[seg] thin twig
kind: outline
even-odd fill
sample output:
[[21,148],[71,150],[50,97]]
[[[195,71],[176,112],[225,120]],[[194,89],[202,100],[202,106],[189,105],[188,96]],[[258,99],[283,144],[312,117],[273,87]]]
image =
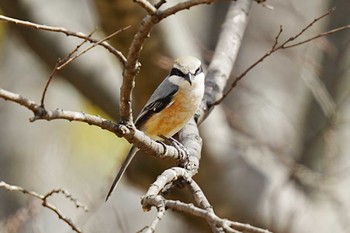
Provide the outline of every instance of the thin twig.
[[[41,106],[44,107],[45,99],[46,95],[49,85],[51,82],[55,74],[59,69],[60,64],[67,60],[71,57],[72,57],[74,53],[78,51],[81,46],[87,42],[87,39],[84,39],[78,46],[68,54],[66,58],[62,59],[58,59],[58,60],[56,63],[54,68],[50,74],[49,78],[46,83],[44,87],[44,88],[41,99]],[[93,30],[88,36],[89,39],[96,30]]]
[[285,49],[294,47],[307,43],[316,39],[322,37],[333,34],[337,32],[345,30],[350,29],[350,24],[348,25],[347,25],[330,30],[326,32],[321,33],[317,35],[302,41],[298,42],[294,44],[284,46],[283,48]]
[[63,193],[70,200],[74,202],[77,208],[82,208],[86,211],[87,209],[88,208],[81,204],[66,191],[62,189],[53,190],[48,193],[44,195],[41,195],[33,191],[30,191],[18,186],[11,185],[3,181],[0,181],[0,187],[4,187],[6,190],[11,191],[16,191],[21,192],[24,194],[26,194],[42,201],[42,205],[47,208],[54,212],[58,217],[60,219],[66,223],[71,227],[73,231],[79,233],[83,232],[72,222],[72,220],[65,216],[64,215],[57,207],[53,205],[48,202],[48,198],[53,195],[51,194],[58,193]]
[[278,45],[278,40],[283,30],[281,25],[279,31],[275,38],[274,43],[269,51],[260,58],[239,75],[235,79],[234,81],[220,99],[213,103],[213,105],[217,105],[221,103],[227,96],[237,85],[251,70],[264,61],[264,59],[270,56],[277,51],[281,49],[285,49],[294,47],[314,40],[318,38],[338,32],[343,30],[350,29],[350,25],[346,25],[317,35],[308,39],[298,42],[294,44],[287,44],[299,38],[307,30],[311,27],[317,22],[323,18],[331,14],[336,8],[332,8],[325,13],[320,16],[316,18],[310,23],[303,28],[300,32],[284,41],[282,44]]
[[67,191],[63,189],[53,189],[44,196],[45,200],[46,199],[54,194],[62,194],[68,199],[72,202],[73,202],[76,208],[82,208],[85,212],[88,211],[88,207],[85,205],[81,203],[80,203],[78,199],[74,197]]
[[49,85],[51,82],[54,76],[57,71],[57,67],[59,66],[60,61],[58,61],[58,63],[57,61],[53,70],[52,70],[49,76],[49,78],[45,84],[44,89],[42,93],[41,101],[40,102],[40,107],[41,105],[44,109],[45,105],[44,106],[45,102],[45,99],[46,95]]
[[[88,41],[92,43],[96,43],[99,41],[98,40],[91,38],[90,38],[85,34],[81,32],[77,33],[66,29],[62,27],[55,27],[38,24],[26,21],[16,19],[2,15],[0,15],[0,21],[4,21],[10,23],[14,23],[14,24],[39,30],[41,30],[53,32],[57,32],[65,34],[65,35],[80,38]],[[106,42],[100,43],[100,45],[105,48],[114,55],[115,55],[122,64],[124,67],[126,64],[126,59],[122,53],[110,45]]]
[[63,59],[59,59],[55,65],[55,66],[50,75],[48,81],[47,81],[42,94],[41,102],[41,106],[45,107],[44,106],[44,101],[48,87],[53,78],[56,73],[75,60],[79,57],[87,52],[93,48],[99,45],[108,40],[114,36],[130,28],[130,26],[127,26],[123,28],[118,30],[104,38],[98,41],[89,47],[85,49],[81,52],[73,56],[79,49],[84,43],[86,43],[91,36],[93,32],[89,34],[87,38],[82,42],[72,51]]
[[329,10],[320,16],[316,18],[310,23],[303,28],[300,32],[286,40],[284,43],[285,44],[286,44],[293,41],[298,38],[303,34],[317,22],[329,15],[336,9],[334,6],[333,8]]
[[108,40],[114,36],[130,28],[132,26],[127,26],[123,28],[116,31],[102,39],[98,41],[89,47],[85,49],[76,55],[74,56],[69,56],[69,59],[65,60],[64,64],[63,62],[58,68],[57,66],[57,70],[59,70],[63,68],[70,63],[76,59],[90,50]]

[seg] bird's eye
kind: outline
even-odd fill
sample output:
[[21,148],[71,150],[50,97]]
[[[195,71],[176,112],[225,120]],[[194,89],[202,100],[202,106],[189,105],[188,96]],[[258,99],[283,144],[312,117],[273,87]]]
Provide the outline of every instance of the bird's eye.
[[183,72],[176,68],[172,68],[171,73],[170,71],[170,76],[174,75],[182,77],[186,76],[185,75]]
[[197,75],[203,71],[201,66],[195,71],[195,75]]

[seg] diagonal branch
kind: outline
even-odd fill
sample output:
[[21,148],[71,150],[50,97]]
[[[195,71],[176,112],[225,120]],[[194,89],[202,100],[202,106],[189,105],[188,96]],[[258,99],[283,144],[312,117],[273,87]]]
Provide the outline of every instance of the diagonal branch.
[[[89,40],[87,39],[86,39],[82,42],[71,52],[64,59],[60,59],[58,60],[45,85],[42,95],[41,101],[41,105],[44,106],[46,92],[47,92],[48,87],[52,80],[55,74],[69,64],[85,53],[92,49],[108,40],[114,36],[130,28],[130,26],[128,26],[118,30],[102,39],[80,52],[80,53],[76,54],[81,46],[86,42]],[[92,33],[88,34],[88,38],[91,38]]]
[[38,30],[42,30],[52,32],[56,32],[65,34],[66,36],[70,36],[80,38],[95,44],[99,44],[110,52],[125,66],[126,60],[126,59],[122,53],[104,41],[99,43],[99,40],[91,38],[90,36],[80,32],[79,33],[71,31],[62,27],[56,27],[43,25],[17,19],[16,19],[2,15],[0,15],[0,21],[3,21],[8,23],[12,23],[17,25],[26,27]]
[[3,181],[0,181],[0,187],[2,187],[9,191],[14,191],[21,192],[37,199],[41,200],[42,204],[44,207],[49,209],[54,212],[57,216],[57,217],[63,221],[71,227],[74,232],[80,233],[82,232],[75,224],[72,220],[67,217],[54,205],[48,202],[48,198],[52,196],[55,193],[61,193],[67,198],[75,204],[76,208],[83,208],[85,212],[86,210],[87,212],[87,207],[86,207],[79,202],[74,198],[66,190],[60,189],[56,189],[51,191],[44,195],[39,194],[33,191],[30,191],[21,187],[17,186],[11,185]]
[[324,36],[333,34],[340,31],[350,29],[350,25],[346,25],[326,32],[321,33],[317,35],[302,41],[291,44],[289,44],[297,39],[301,36],[310,28],[317,22],[323,18],[331,14],[336,8],[332,8],[320,16],[316,18],[310,23],[303,28],[295,35],[290,37],[280,44],[279,41],[280,36],[283,30],[281,25],[279,31],[275,38],[274,43],[269,51],[266,53],[255,62],[251,65],[243,72],[235,78],[234,82],[230,85],[226,92],[218,99],[210,105],[209,102],[209,108],[214,106],[220,104],[237,85],[249,72],[259,64],[263,62],[266,58],[270,56],[277,51],[282,49],[286,49],[298,46],[312,41],[316,39]]

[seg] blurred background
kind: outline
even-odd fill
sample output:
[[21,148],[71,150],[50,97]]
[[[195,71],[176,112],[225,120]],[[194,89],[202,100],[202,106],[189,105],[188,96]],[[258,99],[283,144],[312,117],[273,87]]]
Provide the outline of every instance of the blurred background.
[[[219,216],[269,229],[275,233],[350,232],[350,164],[348,152],[350,148],[349,102],[350,84],[350,31],[343,31],[300,46],[275,53],[248,74],[231,93],[223,104],[216,108],[200,127],[203,144],[203,153],[199,172],[195,177]],[[88,212],[75,208],[74,204],[59,194],[48,199],[85,232],[136,232],[151,222],[156,212],[143,213],[139,201],[149,184],[167,167],[174,165],[174,161],[160,161],[140,153],[107,203],[104,199],[117,170],[129,147],[126,141],[98,128],[84,124],[57,120],[29,122],[32,113],[20,106],[0,99],[0,180],[43,194],[55,188],[64,188],[90,208]],[[229,2],[195,7],[170,17],[155,27],[141,54],[142,67],[137,79],[134,94],[134,116],[138,113],[150,94],[167,73],[174,57],[189,54],[201,57],[205,65],[210,63]],[[0,0],[0,12],[5,15],[46,25],[64,27],[72,31],[88,34],[96,29],[94,38],[101,38],[131,24],[130,29],[114,37],[110,42],[116,48],[126,54],[140,21],[146,12],[132,1],[91,0],[59,1],[35,0]],[[81,41],[61,34],[34,30],[0,22],[0,87],[39,102],[46,81],[58,58],[66,57]],[[350,2],[346,0],[284,1],[268,0],[274,11],[253,3],[250,19],[232,75],[232,80],[269,50],[279,29],[283,25],[282,41],[294,35],[313,20],[334,6],[336,10],[304,33],[302,39],[345,25],[350,24]],[[118,101],[121,82],[121,65],[106,49],[96,47],[66,67],[55,77],[48,90],[46,104],[47,109],[59,108],[96,114],[118,122]],[[33,198],[18,192],[8,192],[0,187],[0,232],[27,232],[71,232],[70,228]],[[204,221],[168,211],[156,232],[211,232]],[[168,197],[194,202],[185,190],[180,190]],[[168,1],[165,7],[176,1]]]

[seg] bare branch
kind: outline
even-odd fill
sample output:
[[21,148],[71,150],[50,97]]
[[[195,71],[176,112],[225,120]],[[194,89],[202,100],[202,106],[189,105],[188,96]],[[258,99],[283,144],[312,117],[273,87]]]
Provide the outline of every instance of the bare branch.
[[164,4],[166,3],[166,0],[158,0],[160,1],[155,4],[154,5],[155,8],[158,9]]
[[[158,211],[162,210],[163,204],[167,209],[169,208],[176,211],[185,212],[198,217],[205,219],[212,228],[222,228],[224,232],[235,232],[268,233],[269,231],[254,227],[247,224],[243,224],[231,221],[217,217],[214,212],[212,207],[209,203],[203,192],[195,181],[191,177],[190,179],[191,174],[185,169],[177,167],[173,167],[164,171],[157,179],[149,188],[146,194],[142,198],[141,202],[144,210],[149,211],[153,205],[155,207],[159,210]],[[186,181],[195,200],[201,207],[197,207],[192,204],[186,204],[182,202],[178,201],[173,201],[164,199],[160,194],[171,183],[180,178],[182,178]],[[164,215],[161,212],[160,216]]]
[[295,47],[309,42],[314,40],[318,38],[333,34],[338,32],[341,31],[345,30],[350,29],[350,24],[348,25],[347,25],[330,30],[326,32],[321,33],[317,35],[302,41],[295,43],[296,44],[287,45],[283,47],[284,49],[289,48]]
[[88,41],[88,38],[91,38],[92,33],[89,34],[87,38],[76,47],[73,51],[68,54],[66,58],[62,59],[59,59],[56,64],[49,77],[48,81],[47,81],[42,94],[41,102],[41,106],[44,106],[44,103],[45,97],[48,87],[54,76],[58,71],[62,69],[73,61],[93,48],[99,45],[108,40],[112,37],[130,28],[130,26],[128,26],[118,30],[104,38],[98,41],[89,47],[85,49],[81,52],[73,56],[79,49],[84,43]]
[[175,211],[184,212],[204,219],[209,222],[214,222],[216,226],[221,227],[223,227],[227,232],[228,228],[232,228],[237,231],[253,233],[270,233],[270,231],[251,226],[252,225],[239,223],[220,218],[213,213],[209,213],[206,211],[191,204],[189,204],[183,203],[179,201],[165,200],[165,205],[166,207]]
[[[130,28],[132,26],[127,26],[123,28],[118,30],[102,39],[98,41],[89,47],[85,49],[81,52],[72,57],[71,53],[68,57],[70,59],[68,59],[62,64],[58,67],[56,68],[59,70],[61,69],[76,59],[90,50],[94,48],[99,45],[100,45],[114,36]],[[87,41],[86,39],[84,42]]]
[[184,203],[180,201],[169,200],[165,200],[163,197],[158,195],[159,196],[150,196],[144,197],[143,202],[147,203],[150,206],[159,206],[164,205],[166,209],[170,209],[175,211],[182,212],[195,216],[199,217],[214,225],[218,228],[222,228],[224,232],[231,232],[238,233],[236,232],[255,233],[271,233],[270,231],[252,226],[248,224],[244,224],[220,218],[213,212],[208,212],[208,211],[190,204]]
[[158,9],[149,2],[150,1],[144,0],[134,0],[134,2],[138,3],[141,7],[145,9],[150,15],[155,14],[157,10]]
[[82,112],[76,112],[59,109],[51,110],[47,110],[42,106],[33,101],[26,98],[18,94],[0,88],[0,98],[20,104],[30,110],[34,113],[34,117],[30,118],[31,123],[37,120],[52,120],[61,119],[71,121],[82,122],[99,127],[115,134],[119,137],[123,137],[131,143],[135,144],[137,147],[143,150],[148,154],[164,159],[169,158],[180,161],[186,161],[187,157],[186,152],[181,150],[180,148],[176,148],[154,141],[143,133],[132,126],[123,124],[117,124],[111,121],[98,116],[96,116]]
[[58,194],[61,193],[68,199],[72,202],[74,203],[76,208],[81,208],[85,211],[88,211],[88,207],[79,202],[77,198],[75,198],[67,191],[63,189],[53,189],[44,196],[45,200],[46,199],[54,194]]
[[[0,21],[4,21],[10,23],[14,23],[14,24],[22,26],[39,30],[41,30],[53,32],[57,32],[65,34],[66,36],[70,36],[75,37],[86,40],[92,43],[98,43],[98,40],[91,38],[87,35],[81,32],[77,33],[66,29],[62,27],[55,27],[38,24],[26,21],[16,19],[2,15],[0,15]],[[104,42],[100,43],[101,46],[105,48],[110,52],[125,66],[126,62],[126,59],[122,53],[104,41]]]
[[279,31],[275,38],[274,44],[272,45],[271,49],[260,58],[237,77],[228,89],[222,96],[221,98],[216,101],[213,105],[217,105],[221,103],[226,97],[237,85],[239,81],[243,79],[251,70],[264,61],[264,59],[268,57],[277,51],[281,49],[285,49],[294,47],[314,40],[321,37],[328,35],[330,35],[343,30],[350,29],[350,25],[346,25],[317,35],[308,39],[298,42],[294,44],[287,44],[295,40],[301,36],[307,30],[311,27],[317,22],[323,18],[331,14],[335,9],[336,8],[332,8],[325,13],[320,16],[304,27],[300,32],[284,41],[283,43],[278,46],[278,40],[282,32],[283,31],[281,25]]
[[160,222],[164,215],[166,210],[165,207],[165,205],[159,205],[157,208],[157,214],[155,218],[149,227],[146,227],[142,232],[148,233],[152,233],[155,232],[157,226]]
[[140,65],[138,61],[139,55],[142,51],[142,47],[146,39],[148,38],[153,27],[163,19],[182,10],[187,9],[194,6],[202,4],[208,4],[216,0],[195,0],[193,1],[188,1],[178,4],[163,11],[157,11],[157,14],[148,15],[144,17],[142,21],[138,31],[135,35],[133,40],[130,46],[128,55],[127,56],[127,63],[125,69],[123,73],[123,83],[121,87],[120,98],[120,113],[122,122],[127,122],[128,124],[132,124],[132,111],[131,107],[132,97],[132,90],[134,86],[134,79],[138,72]]
[[70,226],[72,230],[78,233],[79,233],[83,232],[72,222],[72,220],[65,216],[64,215],[57,207],[49,203],[47,199],[55,193],[61,193],[65,195],[68,199],[74,202],[76,207],[79,208],[83,208],[85,212],[88,208],[78,202],[77,199],[73,198],[66,190],[60,189],[53,190],[48,193],[44,195],[41,195],[35,192],[27,190],[19,186],[10,185],[3,181],[0,181],[0,187],[2,187],[9,191],[16,191],[21,192],[24,194],[26,194],[42,201],[42,205],[47,208],[54,212],[58,217],[60,219]]
[[222,98],[222,94],[226,85],[237,56],[246,26],[248,22],[248,14],[252,4],[253,0],[240,0],[236,2],[231,2],[225,21],[222,28],[214,55],[208,69],[206,77],[206,88],[204,97],[201,105],[195,116],[198,118],[197,123],[203,122],[210,112],[217,101]]
[[[75,49],[68,54],[66,58],[62,59],[59,59],[55,65],[55,66],[50,75],[49,78],[46,83],[42,94],[41,102],[41,106],[44,106],[45,98],[49,85],[51,82],[56,72],[58,71],[58,67],[59,67],[61,63],[67,60],[71,57],[72,57],[75,52],[78,51],[81,46],[87,42],[86,38],[85,40],[80,43]],[[95,30],[89,34],[88,37],[90,38],[95,31]]]
[[310,28],[317,22],[321,20],[323,18],[331,14],[336,8],[335,7],[331,9],[326,12],[320,16],[316,18],[310,23],[300,31],[300,32],[286,40],[284,43],[285,44],[289,43],[289,42],[293,41],[298,38],[305,32]]

